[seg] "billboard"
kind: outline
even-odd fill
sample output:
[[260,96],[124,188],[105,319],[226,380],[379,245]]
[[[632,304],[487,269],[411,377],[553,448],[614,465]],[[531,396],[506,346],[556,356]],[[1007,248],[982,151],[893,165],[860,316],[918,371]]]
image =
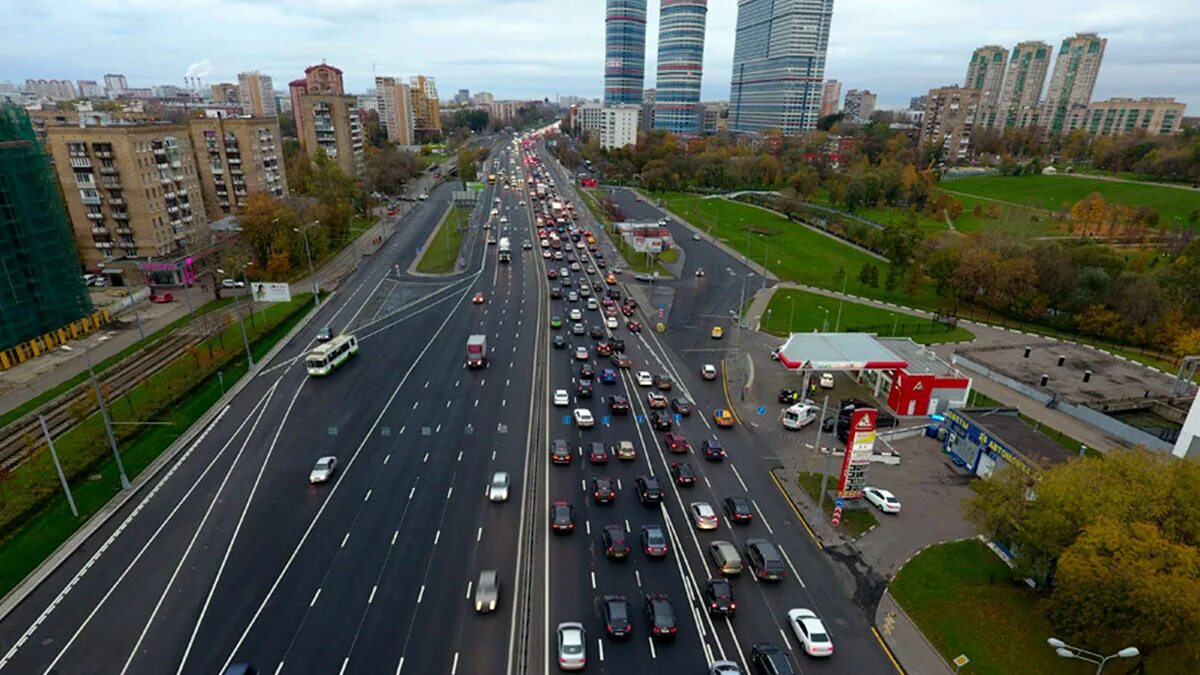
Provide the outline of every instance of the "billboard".
[[287,302],[291,300],[290,289],[288,284],[284,283],[260,282],[251,282],[251,291],[253,300],[257,302]]
[[877,410],[857,407],[851,414],[846,449],[837,493],[839,498],[861,498],[866,484],[866,475],[875,440]]

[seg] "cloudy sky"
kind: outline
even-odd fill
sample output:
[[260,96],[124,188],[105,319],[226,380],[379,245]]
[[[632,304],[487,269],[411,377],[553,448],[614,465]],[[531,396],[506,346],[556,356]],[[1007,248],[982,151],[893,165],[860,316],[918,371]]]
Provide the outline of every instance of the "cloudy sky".
[[[304,67],[323,60],[343,69],[349,89],[358,93],[371,86],[374,74],[404,76],[420,73],[436,77],[441,97],[448,98],[459,88],[492,91],[500,99],[602,94],[604,0],[61,0],[4,0],[5,27],[0,45],[0,81],[22,82],[27,78],[101,79],[106,72],[124,73],[132,86],[181,83],[190,66],[205,82],[236,81],[238,71],[257,69],[273,77],[277,90],[301,75]],[[1010,47],[1021,40],[1042,40],[1054,45],[1077,31],[1097,31],[1109,40],[1095,96],[1173,96],[1189,104],[1189,114],[1200,114],[1200,1],[1194,0],[892,0],[836,0],[826,76],[841,80],[846,88],[867,88],[879,94],[880,107],[906,107],[909,98],[936,86],[961,82],[972,49],[985,43]],[[728,98],[737,0],[710,0],[702,95],[708,100]],[[646,87],[653,86],[658,2],[650,0]]]

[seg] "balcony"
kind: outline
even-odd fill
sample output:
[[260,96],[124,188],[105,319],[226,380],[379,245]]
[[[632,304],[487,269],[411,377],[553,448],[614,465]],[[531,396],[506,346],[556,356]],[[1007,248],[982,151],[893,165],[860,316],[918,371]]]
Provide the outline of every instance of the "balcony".
[[96,249],[109,250],[113,248],[113,242],[109,241],[98,241],[94,242]]
[[76,174],[76,184],[78,187],[91,189],[95,187],[96,184],[91,174]]
[[235,190],[235,195],[240,197],[244,197],[248,193],[243,189],[238,189],[240,190]]
[[177,190],[177,194],[181,197],[186,197],[188,196],[188,192],[186,188],[180,188]]
[[182,173],[176,173],[173,177],[174,182],[178,183],[182,183],[185,179],[186,175]]
[[74,168],[91,168],[92,164],[91,160],[85,156],[72,156],[70,159],[70,165]]
[[176,192],[172,191],[166,191],[163,195],[165,199],[175,199],[176,197]]
[[97,150],[93,153],[99,158],[110,159],[114,156],[111,150]]
[[160,178],[160,183],[165,186],[168,185],[172,184],[171,178],[166,176],[164,176]]
[[234,167],[232,168],[231,169],[231,173],[235,176],[239,176],[243,175],[243,171],[240,168]]
[[170,166],[177,169],[182,167],[182,163],[180,160],[175,160],[170,162]]
[[237,156],[230,155],[227,159],[230,164],[233,165],[237,164],[241,164],[241,159]]
[[165,161],[161,161],[156,164],[157,169],[161,171],[165,171],[169,168],[169,164]]
[[107,189],[122,189],[122,185],[121,180],[113,178],[114,179],[103,179],[101,182],[102,186]]
[[81,203],[88,205],[97,205],[101,204],[101,200],[99,196],[81,196]]
[[218,203],[220,207],[225,208],[229,208],[231,203],[227,200],[220,200]]
[[104,220],[105,215],[101,212],[90,212],[85,215],[89,220],[100,221]]
[[102,226],[93,226],[91,229],[91,233],[94,235],[105,236],[109,236],[109,231],[106,227]]
[[172,214],[176,214],[180,211],[178,206],[175,206],[171,205],[173,206],[168,206],[166,209],[167,212]]
[[128,221],[129,217],[128,213],[124,211],[117,211],[112,214],[112,217],[117,220],[124,221]]
[[115,175],[119,173],[116,167],[110,166],[99,166],[99,172],[103,175]]
[[225,190],[218,190],[216,194],[217,194],[218,198],[223,199],[227,199],[229,193]]
[[109,197],[109,203],[114,206],[124,206],[127,202],[121,197]]
[[132,236],[133,232],[131,228],[127,226],[116,226],[115,231],[119,234]]

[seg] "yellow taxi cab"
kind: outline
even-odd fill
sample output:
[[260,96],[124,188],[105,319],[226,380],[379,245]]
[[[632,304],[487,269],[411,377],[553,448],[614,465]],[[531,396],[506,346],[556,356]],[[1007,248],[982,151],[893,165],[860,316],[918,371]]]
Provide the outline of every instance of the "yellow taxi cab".
[[730,411],[725,409],[716,409],[713,414],[713,420],[718,427],[727,428],[734,426],[735,420]]
[[592,235],[588,235],[586,239],[588,244],[596,244],[596,240],[594,236]]
[[712,339],[723,339],[723,328],[720,326],[713,326],[710,333]]
[[617,277],[612,273],[608,273],[605,278],[606,283],[610,285],[615,285],[617,282]]

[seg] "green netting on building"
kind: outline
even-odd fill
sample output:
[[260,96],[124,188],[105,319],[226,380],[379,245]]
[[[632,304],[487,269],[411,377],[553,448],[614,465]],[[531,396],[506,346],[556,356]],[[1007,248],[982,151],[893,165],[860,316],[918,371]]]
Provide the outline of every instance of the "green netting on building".
[[36,140],[28,116],[21,108],[0,105],[0,351],[68,324],[91,312],[92,306],[81,276],[81,266],[66,213],[51,165],[44,149]]

